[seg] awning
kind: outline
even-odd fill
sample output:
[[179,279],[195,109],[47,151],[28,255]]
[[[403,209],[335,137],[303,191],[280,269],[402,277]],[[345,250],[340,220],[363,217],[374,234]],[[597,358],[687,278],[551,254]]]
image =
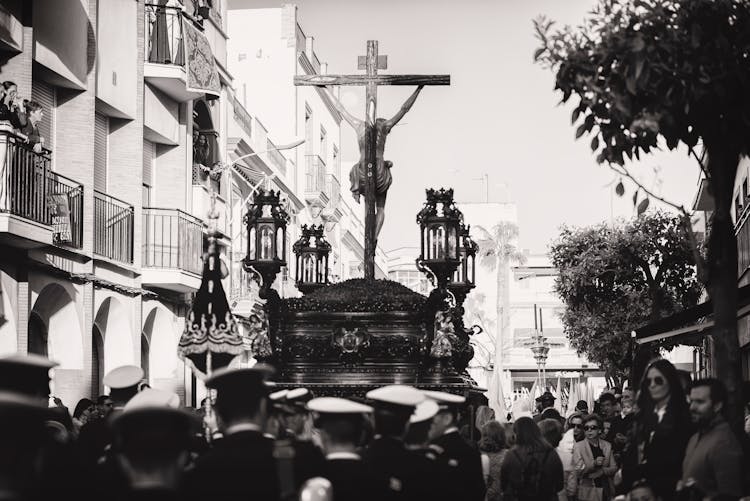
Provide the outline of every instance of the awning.
[[[644,344],[669,339],[673,341],[678,341],[683,344],[694,344],[701,341],[704,336],[709,334],[714,325],[713,314],[713,305],[711,300],[705,302],[655,322],[646,325],[634,331],[636,344]],[[747,316],[750,312],[750,285],[738,288],[737,319]]]
[[206,36],[193,25],[191,21],[183,17],[184,50],[187,55],[187,87],[188,91],[204,93],[211,97],[219,98],[221,90],[221,85],[213,52]]

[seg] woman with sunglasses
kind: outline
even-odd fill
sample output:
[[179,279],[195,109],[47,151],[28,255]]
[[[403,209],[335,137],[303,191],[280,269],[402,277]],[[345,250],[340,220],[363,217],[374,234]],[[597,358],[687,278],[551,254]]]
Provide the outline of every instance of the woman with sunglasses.
[[575,468],[577,479],[577,499],[583,501],[606,501],[612,498],[614,491],[612,479],[617,469],[612,453],[612,445],[601,438],[603,420],[597,414],[590,414],[583,419],[583,428],[585,439],[575,444],[573,451],[573,464]]
[[639,479],[645,479],[652,487],[657,495],[665,501],[675,499],[676,483],[680,480],[683,457],[688,440],[692,433],[692,428],[688,404],[678,372],[668,360],[660,359],[649,364],[642,381],[637,399],[638,411],[635,417],[634,433],[629,439],[622,457],[622,473],[624,488],[629,489],[633,482]]

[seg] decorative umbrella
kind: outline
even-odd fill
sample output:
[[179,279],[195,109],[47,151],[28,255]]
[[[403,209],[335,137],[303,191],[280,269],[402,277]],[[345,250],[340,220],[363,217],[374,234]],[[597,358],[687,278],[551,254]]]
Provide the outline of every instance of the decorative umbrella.
[[223,273],[215,235],[209,236],[209,249],[204,261],[201,284],[193,301],[190,312],[186,320],[185,328],[178,344],[178,356],[189,363],[202,380],[215,369],[227,366],[233,358],[243,352],[243,340],[231,311],[221,281]]

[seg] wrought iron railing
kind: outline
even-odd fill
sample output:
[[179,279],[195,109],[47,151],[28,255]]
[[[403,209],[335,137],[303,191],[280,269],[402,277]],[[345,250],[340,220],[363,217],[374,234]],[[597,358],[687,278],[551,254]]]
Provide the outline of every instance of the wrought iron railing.
[[103,257],[125,263],[133,263],[133,244],[134,210],[133,206],[119,199],[95,190],[94,195],[94,253]]
[[53,228],[53,243],[60,245],[65,245],[79,249],[83,247],[83,211],[84,189],[82,185],[73,180],[55,172],[50,172],[47,181],[48,204],[50,208],[50,223]]
[[162,6],[147,2],[145,6],[146,38],[146,59],[148,63],[167,64],[181,66],[185,65],[185,57],[182,40],[183,40],[182,11],[177,7]]
[[47,152],[37,153],[20,137],[8,131],[0,131],[0,166],[2,166],[2,185],[0,189],[0,210],[27,219],[44,224],[51,224],[47,204],[47,185],[50,169],[50,157]]
[[24,138],[7,131],[0,131],[0,166],[3,166],[0,184],[0,212],[5,212],[46,225],[51,225],[53,230],[53,243],[78,248],[82,248],[83,220],[83,185],[50,170],[51,160],[49,150],[44,149],[39,153],[33,151],[33,146],[27,143]]
[[306,191],[309,192],[324,191],[325,187],[326,165],[323,159],[317,155],[310,155],[306,157]]
[[148,267],[170,269],[179,269],[197,274],[201,274],[202,264],[201,259],[203,247],[203,225],[201,220],[178,209],[167,209],[144,207],[143,212],[143,258],[142,267]]
[[233,107],[234,117],[237,122],[251,140],[253,138],[252,127],[252,117],[247,111],[235,96],[233,100]]

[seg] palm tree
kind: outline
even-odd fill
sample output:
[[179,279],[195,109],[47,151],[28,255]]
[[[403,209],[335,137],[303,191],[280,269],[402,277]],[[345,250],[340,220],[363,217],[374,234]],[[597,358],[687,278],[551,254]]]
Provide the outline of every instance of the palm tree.
[[481,226],[475,226],[478,233],[477,243],[479,247],[480,264],[489,270],[496,272],[496,313],[495,354],[495,372],[502,376],[503,365],[502,360],[504,339],[509,339],[509,294],[510,268],[511,264],[524,264],[527,258],[516,246],[519,230],[515,223],[508,221],[500,221],[489,231]]

